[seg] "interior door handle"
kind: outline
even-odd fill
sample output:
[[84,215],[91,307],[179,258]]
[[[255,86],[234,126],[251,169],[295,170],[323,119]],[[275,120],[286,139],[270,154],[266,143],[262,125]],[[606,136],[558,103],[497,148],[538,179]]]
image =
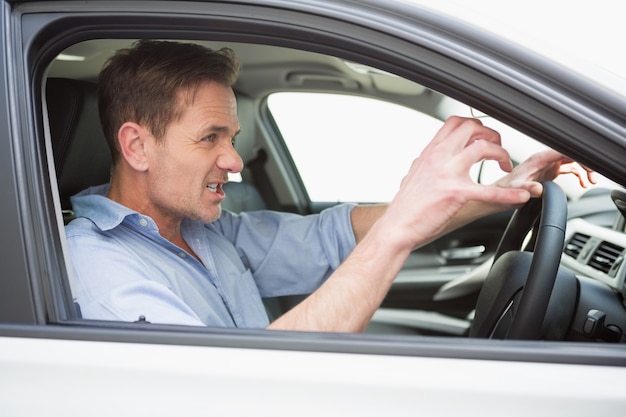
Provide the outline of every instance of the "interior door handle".
[[439,252],[441,256],[448,260],[471,259],[477,258],[481,256],[485,253],[486,249],[485,245],[477,245],[475,246],[459,247],[444,249]]

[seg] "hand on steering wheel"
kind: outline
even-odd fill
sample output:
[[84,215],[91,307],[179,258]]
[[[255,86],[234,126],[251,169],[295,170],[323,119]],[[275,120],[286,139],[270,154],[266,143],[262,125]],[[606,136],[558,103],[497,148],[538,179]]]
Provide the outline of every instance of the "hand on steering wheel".
[[[564,244],[567,215],[567,200],[561,188],[553,182],[542,182],[543,190],[541,199],[532,199],[514,214],[502,238],[496,253],[493,265],[478,298],[474,321],[470,330],[470,337],[506,338],[519,339],[543,339],[543,328],[550,300],[559,270],[560,260]],[[538,218],[539,222],[533,253],[520,251],[523,241]],[[575,281],[573,289],[569,279],[563,279],[563,286],[568,287],[558,293],[566,293],[575,299]],[[566,320],[570,309],[557,312]]]

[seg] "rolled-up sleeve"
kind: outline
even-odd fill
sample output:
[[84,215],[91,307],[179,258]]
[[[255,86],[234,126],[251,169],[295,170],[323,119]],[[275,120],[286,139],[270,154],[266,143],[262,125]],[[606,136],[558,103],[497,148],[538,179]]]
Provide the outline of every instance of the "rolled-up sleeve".
[[319,214],[306,216],[293,214],[264,211],[235,214],[227,212],[212,226],[220,228],[220,232],[234,244],[242,259],[251,271],[262,297],[268,297],[292,294],[307,294],[318,288],[331,273],[335,270],[354,248],[355,239],[350,220],[350,214],[354,204],[343,204],[325,210]]

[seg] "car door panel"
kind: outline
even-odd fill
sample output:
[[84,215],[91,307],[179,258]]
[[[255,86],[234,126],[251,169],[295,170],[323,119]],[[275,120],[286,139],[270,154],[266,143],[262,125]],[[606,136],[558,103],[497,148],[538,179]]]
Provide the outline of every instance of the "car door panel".
[[456,230],[414,251],[406,262],[404,267],[396,280],[383,304],[384,307],[436,310],[449,309],[459,307],[466,310],[469,302],[473,306],[474,297],[470,296],[444,302],[433,301],[433,296],[443,285],[465,274],[469,273],[491,258],[494,254],[500,239],[508,223],[512,212],[508,211],[480,219]]
[[[398,354],[407,338],[389,339],[385,345],[397,352],[371,355],[353,351],[355,342],[367,339],[346,334],[343,341],[330,341],[329,336],[300,335],[291,339],[291,349],[261,349],[250,339],[248,348],[232,348],[233,341],[217,346],[206,345],[208,336],[199,334],[185,342],[175,335],[144,331],[130,338],[139,342],[124,341],[130,333],[117,331],[96,332],[75,326],[66,340],[68,330],[54,329],[38,332],[6,329],[0,343],[0,402],[5,415],[24,416],[44,415],[91,416],[130,415],[180,415],[193,416],[218,415],[241,416],[259,415],[292,416],[295,410],[304,416],[336,415],[348,410],[354,415],[373,416],[391,412],[394,416],[412,416],[418,413],[446,416],[461,415],[501,416],[504,409],[509,416],[555,416],[614,415],[624,404],[623,388],[624,368],[597,363],[582,366],[568,363],[534,363],[525,359],[505,360],[486,345],[487,341],[477,341],[472,357],[449,359],[446,354],[463,352],[459,344],[444,344],[429,340],[409,345],[410,353]],[[581,348],[563,349],[549,344],[552,358],[558,353],[566,357],[586,352]],[[505,345],[508,355],[519,355],[519,345]],[[539,348],[526,354],[547,357]],[[321,345],[338,351],[314,350]],[[559,395],[545,395],[556,387]],[[306,344],[306,348],[298,351],[292,347]],[[277,334],[274,340],[283,339],[289,335]],[[103,401],[103,395],[114,401]]]

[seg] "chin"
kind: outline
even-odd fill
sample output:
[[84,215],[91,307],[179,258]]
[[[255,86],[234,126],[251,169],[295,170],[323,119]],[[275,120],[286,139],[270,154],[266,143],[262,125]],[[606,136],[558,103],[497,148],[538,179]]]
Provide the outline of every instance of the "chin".
[[222,209],[220,204],[213,204],[209,207],[205,207],[199,208],[195,210],[188,211],[186,216],[188,219],[198,221],[206,224],[211,223],[219,219],[222,213]]
[[218,204],[214,206],[213,210],[205,216],[204,217],[203,221],[206,223],[210,223],[215,221],[219,219],[220,218],[222,213],[222,209],[221,204]]

